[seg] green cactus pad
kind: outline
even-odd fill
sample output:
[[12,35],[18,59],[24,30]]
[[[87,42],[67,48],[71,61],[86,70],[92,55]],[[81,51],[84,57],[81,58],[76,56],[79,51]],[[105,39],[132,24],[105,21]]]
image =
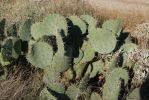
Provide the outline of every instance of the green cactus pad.
[[76,73],[76,79],[78,79],[82,78],[82,75],[87,63],[80,63],[76,65],[75,64],[74,69]]
[[123,21],[120,19],[117,19],[113,20],[108,20],[103,23],[102,28],[110,31],[116,35],[119,36],[122,29]]
[[84,41],[84,42],[80,50],[79,57],[74,59],[74,62],[75,64],[80,63],[84,63],[90,61],[94,58],[95,54],[95,52],[92,48],[89,42],[88,41]]
[[[100,60],[92,63],[93,67],[93,69],[90,74],[90,78],[93,78],[94,77],[101,72],[102,72],[104,65],[104,63]],[[91,67],[91,66],[92,65],[88,66]]]
[[80,61],[82,62],[86,62],[90,61],[94,58],[95,54],[94,48],[93,50],[91,46],[91,45],[88,41],[84,41],[84,42],[81,49],[83,51],[84,55],[82,60]]
[[14,24],[6,26],[7,34],[7,36],[12,36],[17,37],[17,33],[16,24]]
[[125,52],[129,53],[130,52],[137,48],[137,45],[133,43],[125,43],[122,47],[122,48],[124,51]]
[[123,63],[123,67],[127,66],[128,67],[132,67],[133,63],[134,62],[129,61],[129,55],[128,54],[132,52],[134,51],[132,50],[135,50],[138,46],[136,44],[132,43],[126,43],[121,47],[124,53],[123,54],[123,60],[124,58]]
[[67,95],[69,96],[70,100],[77,100],[78,97],[80,92],[80,89],[74,85],[70,85],[72,86],[69,86],[66,92]]
[[12,37],[10,37],[5,40],[4,41],[2,45],[1,54],[3,58],[4,61],[10,61],[14,59],[17,59],[21,53],[21,42],[18,38]]
[[72,69],[70,68],[65,72],[64,73],[64,77],[68,80],[72,80],[74,77],[74,73]]
[[31,30],[31,34],[33,37],[33,38],[37,40],[39,38],[40,38],[45,35],[49,36],[59,34],[60,31],[63,31],[64,34],[63,35],[62,33],[63,37],[68,35],[67,23],[64,17],[58,14],[50,14],[49,16],[45,18],[43,22],[39,22],[32,25]]
[[105,63],[106,63],[109,68],[108,67],[108,71],[112,71],[114,69],[118,67],[118,55],[113,55],[110,59],[106,59]]
[[47,66],[44,70],[43,82],[45,83],[48,88],[58,93],[64,93],[65,91],[65,85],[60,82],[59,83],[60,73],[59,73],[55,70],[56,69],[50,66]]
[[79,50],[79,57],[75,58],[74,59],[74,64],[76,64],[81,63],[79,62],[83,59],[84,55],[84,52],[81,50]]
[[81,15],[81,19],[85,21],[89,26],[88,25],[89,29],[91,27],[96,27],[97,22],[98,21],[91,16],[89,15]]
[[141,99],[140,96],[140,90],[141,89],[137,88],[133,90],[131,94],[130,92],[130,94],[127,98],[126,100],[140,100]]
[[88,30],[90,34],[90,31],[91,29],[96,27],[97,23],[97,20],[92,17],[93,16],[87,15],[81,15],[81,19],[87,23],[88,25]]
[[38,100],[58,100],[51,94],[50,93],[47,89],[48,88],[44,88],[41,92],[39,97],[40,99]]
[[50,47],[47,43],[41,42],[37,42],[33,44],[29,49],[29,51],[27,55],[27,59],[30,63],[36,67],[43,68],[49,65],[50,65],[50,64],[52,60],[53,55],[53,51],[52,47]]
[[52,67],[55,68],[55,69],[57,72],[58,73],[65,71],[70,67],[71,60],[72,59],[66,56],[63,56],[57,53],[58,54],[54,55],[52,63]]
[[99,28],[95,28],[90,31],[93,33],[89,34],[89,40],[91,43],[93,49],[98,52],[102,54],[105,54],[110,53],[115,49],[117,41],[115,35],[111,32],[107,30]]
[[19,30],[19,34],[20,38],[24,41],[29,41],[31,38],[31,23],[32,25],[31,19],[28,19],[26,20],[20,25]]
[[48,33],[48,28],[47,30],[45,24],[41,22],[38,22],[34,24],[31,26],[31,33],[32,37],[36,40],[40,38],[45,35],[51,35],[51,33]]
[[81,80],[79,84],[80,91],[82,91],[82,92],[87,90],[88,82],[90,78],[90,74],[88,73],[86,74],[85,75]]
[[128,73],[126,70],[119,68],[117,68],[115,69],[109,73],[109,74],[106,78],[106,83],[104,84],[103,93],[103,99],[106,100],[117,100],[119,95],[121,85],[120,78],[124,79],[125,81],[125,83],[127,83],[129,78]]
[[90,97],[90,100],[103,100],[99,94],[95,92],[93,92]]
[[56,40],[58,48],[57,54],[58,52],[60,55],[64,55],[65,53],[65,49],[64,45],[63,38],[60,34],[56,34]]
[[66,94],[70,99],[71,100],[89,100],[90,95],[91,93],[90,89],[88,89],[85,91],[80,91],[79,87],[75,86],[76,85],[73,85],[69,86],[66,92]]
[[84,33],[85,35],[87,28],[87,27],[85,23],[84,24],[84,20],[83,22],[78,16],[71,16],[67,18],[70,19],[72,21],[73,25],[79,27],[83,35]]
[[68,34],[68,28],[66,19],[61,15],[59,14],[50,14],[44,19],[43,23],[45,23],[46,27],[47,28],[49,33],[54,35],[58,33],[56,32],[59,31],[63,30],[64,32],[64,36],[67,36]]
[[4,61],[4,60],[1,53],[0,54],[0,64],[3,66],[9,65],[11,63],[8,61]]
[[6,80],[8,72],[6,67],[2,67],[0,64],[0,80]]

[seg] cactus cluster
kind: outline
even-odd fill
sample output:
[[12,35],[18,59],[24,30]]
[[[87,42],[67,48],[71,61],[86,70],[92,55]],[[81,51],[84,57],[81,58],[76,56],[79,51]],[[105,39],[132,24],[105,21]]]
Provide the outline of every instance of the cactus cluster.
[[[65,17],[59,14],[49,14],[43,21],[39,22],[33,23],[31,19],[27,19],[22,23],[19,26],[18,30],[16,31],[12,28],[6,27],[7,31],[2,31],[6,29],[0,25],[0,62],[0,79],[5,79],[7,74],[1,74],[1,73],[6,72],[4,67],[15,61],[20,57],[24,56],[32,67],[44,70],[43,81],[46,85],[40,94],[40,99],[43,100],[122,100],[118,98],[126,98],[128,92],[126,89],[129,84],[130,79],[133,84],[138,74],[137,72],[143,69],[148,70],[148,56],[148,51],[143,49],[138,48],[138,45],[134,44],[132,40],[126,41],[129,39],[122,39],[124,34],[122,30],[123,26],[123,21],[120,19],[115,19],[104,21],[100,28],[98,25],[98,21],[101,25],[101,23],[91,16],[87,15],[75,16],[69,16]],[[129,72],[132,67],[134,72],[134,76],[130,78]],[[149,70],[142,79],[144,80],[146,76]],[[27,46],[23,46],[25,42]]]

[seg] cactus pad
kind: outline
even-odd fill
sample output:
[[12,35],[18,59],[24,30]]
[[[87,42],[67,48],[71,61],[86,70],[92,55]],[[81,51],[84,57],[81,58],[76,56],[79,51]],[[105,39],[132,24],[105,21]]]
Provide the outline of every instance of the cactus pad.
[[80,63],[76,65],[75,64],[74,69],[76,73],[76,79],[78,79],[82,78],[82,75],[87,63]]
[[[124,79],[126,83],[127,81],[128,83],[128,77],[129,79],[128,72],[125,70],[120,68],[116,68],[118,69],[115,69],[109,73],[109,74],[106,78],[106,83],[104,84],[103,95],[103,99],[106,100],[117,100],[119,95],[121,84],[120,78]],[[112,89],[112,93],[111,91]]]
[[63,84],[59,81],[60,75],[60,73],[59,73],[55,70],[56,69],[50,66],[47,66],[44,71],[44,73],[45,73],[43,77],[43,81],[49,89],[50,89],[58,93],[64,93],[65,91],[65,85]]
[[61,15],[59,14],[51,14],[49,15],[44,19],[43,23],[45,23],[46,27],[48,30],[48,32],[54,35],[58,33],[55,32],[62,30],[64,31],[64,35],[67,36],[68,34],[67,30],[68,31],[67,23],[66,19]]
[[5,61],[3,58],[1,52],[0,55],[0,64],[3,66],[9,65],[11,63],[9,61]]
[[130,92],[130,94],[127,98],[126,100],[140,100],[141,99],[140,96],[140,90],[141,89],[137,88],[133,90],[131,94]]
[[102,28],[106,29],[110,31],[116,35],[119,36],[122,29],[123,21],[120,19],[116,19],[114,20],[108,20],[103,23]]
[[122,47],[122,48],[124,51],[125,52],[129,53],[130,52],[137,48],[137,45],[133,43],[125,43]]
[[90,31],[93,33],[89,34],[89,41],[90,41],[92,46],[94,50],[102,54],[105,54],[110,53],[115,49],[117,41],[116,38],[113,33],[107,30],[99,28],[95,28]]
[[90,97],[90,100],[102,100],[101,96],[97,93],[95,92],[93,92]]
[[83,22],[78,16],[71,16],[67,18],[70,19],[72,21],[73,25],[79,27],[82,33],[83,34],[87,33],[86,32],[87,27],[85,23],[84,24],[84,20]]
[[83,59],[84,55],[84,52],[81,50],[79,50],[79,56],[76,58],[74,58],[74,64],[76,64],[81,63],[79,62]]
[[[93,67],[93,69],[90,74],[90,78],[93,78],[94,77],[101,72],[102,72],[104,65],[104,63],[100,60],[92,63]],[[90,66],[91,68],[91,65]]]
[[36,67],[43,68],[49,65],[50,65],[50,64],[52,60],[53,53],[52,49],[53,51],[52,47],[50,47],[47,43],[41,42],[37,42],[35,43],[30,47],[29,52],[27,55],[27,59],[30,63]]
[[81,19],[85,21],[88,25],[88,28],[92,27],[96,27],[97,22],[98,21],[91,16],[87,15],[81,15]]
[[78,97],[80,92],[79,88],[74,85],[70,85],[72,86],[69,86],[66,92],[67,95],[69,96],[70,100],[77,100]]
[[14,59],[17,59],[21,53],[21,42],[18,38],[10,37],[8,38],[4,41],[2,45],[1,54],[3,58],[4,61],[10,61]]
[[86,62],[90,61],[94,58],[95,54],[94,48],[93,50],[91,46],[91,45],[88,41],[84,41],[84,42],[81,49],[83,51],[84,55],[81,61],[82,62]]
[[24,41],[29,41],[31,37],[31,26],[32,22],[31,24],[31,19],[28,19],[24,21],[25,22],[21,24],[19,30],[19,34],[20,38]]
[[38,100],[58,100],[51,94],[50,93],[47,89],[48,88],[44,88],[41,92],[39,97],[40,99]]
[[58,73],[65,71],[70,67],[71,60],[72,59],[66,56],[63,56],[57,53],[58,54],[54,55],[52,62],[52,66],[56,71]]
[[40,38],[45,35],[49,36],[54,35],[58,33],[58,35],[61,30],[65,31],[62,33],[64,33],[63,36],[67,36],[68,35],[67,32],[68,34],[67,29],[68,31],[67,27],[67,23],[64,17],[58,14],[50,14],[48,17],[47,16],[43,22],[39,22],[32,25],[31,30],[31,34],[33,37],[33,38],[37,40],[39,38]]

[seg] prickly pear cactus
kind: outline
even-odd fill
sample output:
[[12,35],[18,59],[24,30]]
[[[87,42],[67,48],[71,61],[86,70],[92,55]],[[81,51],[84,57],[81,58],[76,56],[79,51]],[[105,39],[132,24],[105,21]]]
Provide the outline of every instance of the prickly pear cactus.
[[89,93],[90,91],[85,90],[87,91],[80,91],[79,87],[75,86],[76,85],[72,85],[70,86],[69,86],[66,92],[66,94],[70,99],[71,100],[79,100],[77,99],[81,100],[79,99],[84,100],[89,100],[89,96],[87,96],[91,94]]
[[83,58],[84,57],[84,53],[83,50],[80,49],[79,52],[79,56],[76,58],[74,58],[74,64],[79,64]]
[[3,68],[5,67],[0,66],[0,80],[6,80],[8,73],[7,68]]
[[91,95],[90,100],[102,100],[101,96],[97,93],[95,92],[94,91]]
[[26,20],[20,25],[19,30],[19,34],[20,38],[24,41],[29,41],[31,38],[31,26],[32,22],[31,19],[28,19]]
[[103,23],[102,28],[110,31],[116,35],[119,36],[122,29],[123,21],[120,19],[117,19],[113,20],[108,20]]
[[9,25],[8,27],[8,24],[6,28],[7,36],[10,36],[17,37],[17,28],[16,24],[13,24]]
[[106,100],[117,100],[118,98],[121,86],[121,82],[120,79],[124,79],[127,84],[127,82],[129,77],[128,76],[128,72],[126,70],[119,68],[115,69],[114,70],[110,72],[108,76],[106,76],[106,83],[104,84],[103,91],[103,99]]
[[83,51],[84,55],[81,61],[82,62],[86,62],[90,61],[94,58],[95,54],[95,52],[92,48],[91,43],[90,45],[89,41],[84,41],[84,42],[81,49]]
[[[146,79],[149,72],[149,65],[148,61],[149,51],[145,49],[138,49],[138,45],[134,44],[131,37],[121,40],[121,36],[126,35],[127,34],[120,34],[123,27],[122,20],[118,19],[105,21],[101,27],[97,25],[99,21],[93,17],[88,15],[76,16],[71,16],[65,17],[61,15],[57,14],[49,14],[43,21],[32,24],[30,19],[25,20],[24,22],[19,25],[19,30],[15,32],[20,34],[13,35],[14,33],[13,27],[10,28],[10,32],[7,28],[7,33],[5,33],[5,20],[0,22],[0,79],[6,79],[9,74],[3,68],[7,67],[15,63],[25,56],[27,60],[29,65],[35,69],[43,71],[43,81],[46,87],[41,92],[39,99],[42,100],[107,100],[117,100],[121,98],[119,97],[130,99],[131,95],[128,95],[129,91],[127,91],[128,81],[129,83],[131,79],[131,85],[134,85],[135,82],[140,82],[138,86],[142,84]],[[27,46],[24,45],[26,42]],[[133,75],[131,75],[131,70]],[[132,88],[133,86],[129,87]],[[128,96],[130,97],[123,97]]]
[[37,42],[33,44],[32,45],[29,49],[29,51],[27,55],[27,59],[30,63],[36,67],[42,68],[42,69],[48,66],[48,64],[49,66],[52,60],[53,54],[52,47],[46,43],[42,42]]
[[81,15],[81,19],[87,23],[88,27],[88,29],[89,29],[93,27],[95,28],[97,24],[97,20],[91,16],[87,15]]
[[95,76],[103,71],[104,64],[100,59],[99,61],[93,62],[92,65],[88,66],[90,67],[94,67],[90,69],[92,69],[92,70],[90,74],[90,78],[96,77]]
[[44,73],[45,73],[43,79],[43,80],[47,87],[52,91],[54,91],[58,93],[62,93],[62,95],[65,91],[65,85],[64,84],[60,82],[60,73],[59,73],[55,70],[56,69],[51,66],[49,66],[45,68]]
[[56,71],[60,73],[61,72],[65,71],[69,68],[71,63],[71,59],[70,58],[66,56],[62,56],[58,54],[54,55],[52,62],[52,64],[51,62],[53,69],[54,67]]
[[83,34],[87,33],[86,32],[87,27],[85,23],[84,24],[84,20],[83,22],[78,16],[71,16],[67,18],[70,20],[71,20],[73,25],[79,28],[80,28],[80,29],[82,33]]
[[10,38],[6,38],[3,43],[2,46],[1,51],[2,59],[5,61],[12,61],[13,59],[17,59],[21,53],[21,43],[20,39],[13,37],[8,37]]
[[1,52],[0,55],[0,64],[3,66],[9,65],[10,63],[10,61],[5,61],[3,58]]
[[58,14],[50,14],[49,16],[45,18],[43,22],[39,22],[32,25],[31,30],[31,34],[33,38],[37,40],[38,39],[45,35],[49,36],[59,34],[58,32],[61,31],[63,31],[63,34],[60,34],[64,37],[68,35],[67,29],[68,31],[67,27],[67,23],[64,17]]
[[79,88],[74,85],[70,85],[72,86],[69,86],[66,92],[67,95],[69,96],[70,100],[77,100],[78,97],[80,92]]
[[122,47],[122,48],[124,51],[124,52],[128,53],[133,51],[133,50],[137,48],[137,45],[133,43],[125,43]]
[[74,69],[76,73],[76,79],[80,79],[81,78],[87,63],[81,63],[76,65],[75,64]]
[[133,90],[129,95],[126,100],[140,100],[141,99],[140,96],[140,90],[141,89],[137,88]]
[[[32,37],[37,40],[38,38],[41,38],[42,36],[44,36],[44,35],[49,35],[49,34],[47,34],[48,32],[45,26],[44,23],[41,22],[37,22],[35,23],[31,26],[31,35],[32,35]],[[51,35],[51,34],[50,35]]]
[[47,88],[44,88],[41,92],[39,98],[39,100],[58,100],[52,95],[51,95]]
[[133,52],[136,48],[137,49],[138,46],[136,44],[132,43],[126,43],[122,46],[123,54],[123,60],[124,58],[123,62],[123,66],[127,66],[131,67],[133,64],[133,62],[129,60],[129,55],[130,57],[129,53],[130,55],[132,51]]
[[115,49],[117,41],[116,38],[113,33],[107,30],[99,28],[95,28],[93,29],[92,29],[90,34],[89,35],[89,40],[91,44],[93,49],[98,52],[102,54],[106,54],[110,53]]

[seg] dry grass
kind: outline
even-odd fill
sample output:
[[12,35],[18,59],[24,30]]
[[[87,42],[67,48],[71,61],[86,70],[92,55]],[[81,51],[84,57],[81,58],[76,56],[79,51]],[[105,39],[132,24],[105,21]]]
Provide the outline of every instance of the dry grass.
[[115,18],[119,17],[124,19],[126,30],[131,31],[133,30],[135,25],[139,23],[146,22],[144,21],[149,20],[149,14],[147,13],[146,13],[149,9],[147,0],[142,1],[136,0],[128,0],[115,0],[111,2],[111,0],[97,0],[99,1],[95,0],[0,0],[0,14],[1,18],[6,18],[8,23],[9,22],[14,23],[22,20],[29,16],[34,18],[35,21],[39,21],[43,19],[44,17],[50,13],[59,13],[66,16],[69,15],[76,14],[74,15],[88,14],[100,19]]
[[37,100],[39,95],[41,91],[44,86],[44,85],[42,81],[43,71],[38,69],[33,68],[33,67],[28,64],[27,63],[27,62],[22,60],[21,62],[20,60],[15,63],[11,65],[7,66],[8,70],[8,73],[7,80],[3,81],[0,81],[0,100]]
[[65,16],[72,15],[77,15],[88,14],[94,16],[94,17],[99,19],[103,19],[103,17],[102,16],[98,16],[95,9],[94,9],[90,6],[80,0],[7,0],[5,1],[1,1],[0,5],[1,18],[5,18],[7,21],[7,23],[17,23],[28,17],[32,17],[34,20],[35,21],[40,21],[46,16],[50,13],[59,13]]

